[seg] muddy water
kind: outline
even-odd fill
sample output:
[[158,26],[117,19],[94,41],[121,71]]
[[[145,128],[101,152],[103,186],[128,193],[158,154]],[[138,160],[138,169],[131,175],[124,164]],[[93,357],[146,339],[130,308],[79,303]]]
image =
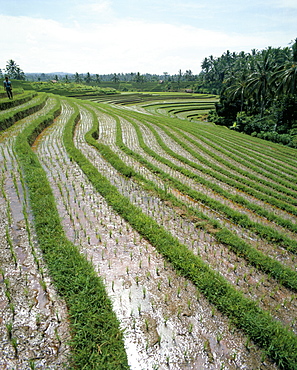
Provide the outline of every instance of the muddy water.
[[[61,130],[66,119],[61,119],[47,132],[37,147],[37,153],[47,172],[57,199],[59,211],[63,220],[65,229],[71,239],[81,247],[81,251],[92,261],[99,274],[104,278],[107,291],[112,300],[114,309],[125,332],[125,343],[131,369],[165,369],[169,367],[173,369],[201,369],[276,368],[262,357],[261,352],[240,333],[230,326],[228,320],[213,309],[202,296],[198,295],[194,286],[176,274],[151,245],[144,240],[122,219],[111,210],[99,194],[95,192],[76,165],[69,162],[61,141]],[[90,124],[90,116],[82,109],[83,119],[77,134],[78,141],[84,148],[83,135],[80,129],[85,130]],[[106,171],[121,184],[126,183],[102,160],[100,166],[101,170]],[[62,115],[66,117],[71,113],[65,104]],[[94,158],[98,157],[98,153],[94,153]]]
[[[0,363],[0,369],[52,369],[63,368],[68,362],[69,347],[67,343],[69,336],[67,313],[65,305],[57,296],[48,275],[35,239],[34,232],[30,225],[30,215],[26,192],[22,184],[21,171],[13,152],[14,141],[17,134],[25,125],[29,124],[30,119],[25,119],[9,129],[0,136],[1,189],[0,198],[0,243],[1,247],[0,260],[0,350],[1,354]],[[37,117],[50,109],[52,105],[50,100],[45,108],[32,116]]]

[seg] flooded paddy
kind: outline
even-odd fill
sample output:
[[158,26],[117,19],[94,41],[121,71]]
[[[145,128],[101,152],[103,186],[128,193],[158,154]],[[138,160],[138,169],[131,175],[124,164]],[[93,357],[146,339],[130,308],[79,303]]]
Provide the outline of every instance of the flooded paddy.
[[[112,300],[114,309],[125,332],[125,345],[131,369],[197,369],[276,368],[265,357],[261,351],[251,343],[247,337],[231,326],[228,320],[213,308],[192,284],[176,273],[162,256],[107,205],[104,199],[93,189],[77,166],[68,159],[61,140],[61,129],[64,120],[57,120],[56,124],[46,131],[40,140],[36,149],[41,162],[48,173],[57,199],[58,207],[68,237],[79,246],[81,250],[94,265],[99,275],[103,277],[107,291]],[[155,204],[155,217],[163,213],[157,208],[158,200],[139,190],[119,175],[90,148],[86,147],[83,139],[83,131],[87,130],[91,121],[86,111],[82,111],[82,119],[76,134],[77,145],[83,148],[94,164],[100,160],[100,168],[117,185],[129,186],[125,191],[134,201],[153,209]],[[201,243],[208,243],[207,236],[197,235]],[[176,214],[176,221],[171,221],[171,229],[174,222],[179,224],[184,221]],[[177,230],[189,235],[182,223]],[[71,114],[64,105],[65,114]],[[167,217],[172,219],[173,211]]]
[[[131,370],[170,369],[278,369],[255,344],[210,304],[194,285],[183,277],[157,252],[155,248],[109,207],[104,198],[95,190],[75,162],[70,161],[63,144],[62,136],[64,127],[74,110],[66,101],[62,101],[62,112],[52,125],[39,136],[33,147],[46,173],[56,200],[57,206],[66,235],[92,263],[99,276],[103,279],[107,292],[124,333],[125,346]],[[0,333],[5,355],[1,366],[21,368],[44,368],[55,369],[66,368],[70,349],[67,344],[69,333],[65,303],[56,294],[48,275],[31,226],[30,211],[20,171],[12,149],[13,139],[9,142],[3,139],[1,163],[4,169],[1,174],[2,192],[0,199],[1,220],[0,231],[1,243],[6,251],[1,258],[1,294],[0,309],[3,314],[0,323]],[[285,288],[269,276],[254,268],[223,245],[217,242],[211,233],[196,227],[195,220],[186,217],[181,210],[161,200],[154,194],[145,190],[133,179],[124,178],[93,148],[86,143],[84,136],[92,125],[92,116],[84,106],[79,105],[81,117],[75,132],[75,144],[103,175],[124,195],[209,265],[248,297],[258,302],[260,307],[272,313],[275,318],[296,333],[297,310],[295,293]],[[120,151],[115,144],[116,129],[114,119],[107,114],[98,111],[99,123],[99,140],[110,146],[125,161],[160,187],[165,187],[160,178]],[[125,142],[134,150],[141,152],[136,135],[128,122],[121,121]],[[254,236],[229,223],[230,227],[250,240]],[[283,261],[288,260],[288,266],[294,266],[295,261],[290,253],[284,251]],[[207,214],[216,217],[214,212],[196,204]],[[276,248],[275,254],[281,254],[280,249]],[[179,194],[180,200],[185,198],[184,194]],[[261,243],[255,238],[254,243]]]
[[[49,276],[35,237],[30,221],[31,217],[28,202],[21,171],[13,151],[13,144],[18,131],[30,122],[26,119],[11,130],[9,134],[0,136],[0,160],[1,166],[0,181],[1,185],[0,204],[0,243],[1,247],[0,260],[0,348],[1,355],[0,362],[0,369],[64,369],[68,363],[69,347],[66,343],[69,339],[69,331],[67,313],[65,304],[56,293]],[[51,103],[49,101],[44,110],[49,109]],[[34,116],[42,114],[41,111]]]

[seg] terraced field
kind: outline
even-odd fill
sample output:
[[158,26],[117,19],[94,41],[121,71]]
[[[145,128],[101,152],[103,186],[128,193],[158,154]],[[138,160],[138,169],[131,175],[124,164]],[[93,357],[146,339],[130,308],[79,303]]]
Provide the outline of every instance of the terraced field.
[[[215,98],[204,96],[176,101],[144,98],[112,97],[113,101],[98,102],[38,94],[23,102],[20,95],[19,104],[0,112],[1,210],[1,311],[0,332],[4,354],[1,365],[5,368],[159,369],[297,369],[297,320],[296,221],[297,217],[296,150],[239,134],[196,119],[212,107]],[[26,112],[21,120],[16,113]]]

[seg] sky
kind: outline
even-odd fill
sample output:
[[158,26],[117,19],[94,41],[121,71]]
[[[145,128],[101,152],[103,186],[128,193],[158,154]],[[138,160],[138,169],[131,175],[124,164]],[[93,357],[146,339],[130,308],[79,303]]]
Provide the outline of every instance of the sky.
[[202,60],[211,55],[218,57],[228,50],[232,52],[249,52],[253,49],[261,50],[269,47],[288,47],[297,37],[297,0],[248,0],[243,1],[233,0],[222,1],[216,0],[0,0],[0,69],[4,70],[8,60],[13,59],[24,72],[47,73],[63,72],[68,73],[89,73],[94,74],[125,73],[178,74],[179,70],[183,72],[190,69],[194,75],[200,73]]

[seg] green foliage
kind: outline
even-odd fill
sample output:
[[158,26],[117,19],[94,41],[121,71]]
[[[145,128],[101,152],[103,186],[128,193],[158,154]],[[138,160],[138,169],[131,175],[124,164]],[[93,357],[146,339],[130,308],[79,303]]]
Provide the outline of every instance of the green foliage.
[[[270,48],[260,51],[253,51],[247,54],[242,52],[238,54],[227,52],[219,58],[205,58],[203,65],[205,82],[211,85],[217,81],[220,87],[220,102],[216,108],[218,117],[209,116],[213,122],[235,128],[239,131],[272,141],[291,146],[295,145],[292,136],[290,139],[287,135],[292,135],[291,130],[297,119],[296,101],[297,83],[297,65],[295,60],[297,44],[297,38],[291,48]],[[293,100],[293,104],[288,103]]]
[[7,62],[5,73],[12,79],[21,80],[25,80],[25,75],[22,69],[18,66],[16,62],[11,59]]
[[53,82],[33,82],[29,84],[27,83],[30,89],[33,90],[44,92],[52,93],[64,96],[95,96],[115,94],[116,90],[112,88],[104,88],[95,86],[91,86],[78,83],[57,82]]

